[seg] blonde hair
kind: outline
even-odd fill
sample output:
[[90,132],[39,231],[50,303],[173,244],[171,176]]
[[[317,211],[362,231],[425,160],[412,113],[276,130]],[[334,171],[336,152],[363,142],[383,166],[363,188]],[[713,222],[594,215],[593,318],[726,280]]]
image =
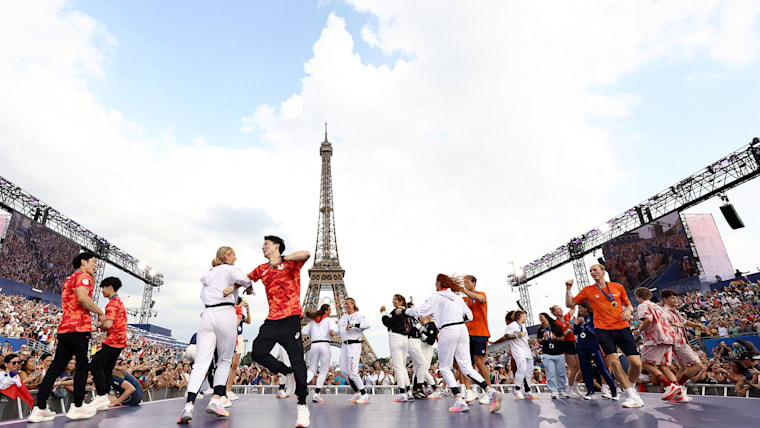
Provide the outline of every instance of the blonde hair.
[[212,260],[211,265],[212,263],[212,267],[216,267],[225,263],[224,259],[226,255],[227,255],[234,250],[230,247],[226,246],[223,246],[218,249],[216,253],[216,257]]
[[125,370],[124,370],[120,368],[114,368],[112,371],[112,375],[123,379],[125,378]]

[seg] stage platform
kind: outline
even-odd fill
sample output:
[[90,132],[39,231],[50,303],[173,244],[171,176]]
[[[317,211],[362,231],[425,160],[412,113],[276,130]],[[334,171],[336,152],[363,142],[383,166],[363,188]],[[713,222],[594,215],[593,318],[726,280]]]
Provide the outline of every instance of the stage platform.
[[[760,399],[705,396],[696,396],[690,404],[667,403],[660,400],[658,394],[642,394],[647,407],[636,409],[623,409],[620,403],[608,400],[588,401],[580,399],[550,399],[548,394],[541,394],[541,400],[516,401],[511,394],[505,394],[501,413],[490,414],[486,405],[473,404],[469,413],[456,414],[446,411],[453,401],[449,396],[438,400],[418,400],[408,403],[395,403],[392,395],[372,395],[368,405],[348,404],[349,395],[327,395],[323,404],[308,403],[311,411],[311,428],[343,428],[360,427],[377,428],[400,427],[468,428],[481,427],[517,427],[522,428],[560,426],[627,427],[742,427],[755,426],[759,413]],[[204,412],[208,398],[198,400],[190,426],[219,428],[294,427],[296,418],[295,399],[278,399],[272,395],[242,395],[230,409],[230,418],[217,418]],[[71,426],[79,428],[101,427],[116,428],[142,428],[177,427],[176,421],[185,399],[179,398],[146,403],[139,406],[113,408],[88,420],[67,422],[64,415],[59,415],[54,421],[27,425],[26,421],[12,421],[1,423],[0,427],[30,427],[41,428]]]

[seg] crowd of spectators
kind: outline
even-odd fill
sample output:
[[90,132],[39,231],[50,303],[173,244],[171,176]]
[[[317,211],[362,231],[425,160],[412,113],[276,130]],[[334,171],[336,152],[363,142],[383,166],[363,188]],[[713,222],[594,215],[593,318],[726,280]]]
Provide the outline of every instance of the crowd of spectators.
[[[0,268],[0,276],[40,289],[60,293],[62,284],[67,276],[71,274],[71,261],[79,251],[79,246],[75,243],[42,226],[38,225],[30,220],[19,215],[13,215],[5,241],[3,241]],[[30,221],[29,225],[24,225],[25,221]]]

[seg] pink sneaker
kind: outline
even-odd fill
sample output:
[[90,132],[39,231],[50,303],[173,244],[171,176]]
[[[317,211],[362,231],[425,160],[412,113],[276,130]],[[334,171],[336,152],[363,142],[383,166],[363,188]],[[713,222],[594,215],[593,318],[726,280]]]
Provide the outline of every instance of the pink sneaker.
[[368,404],[370,403],[369,398],[367,394],[363,394],[356,402],[356,404]]
[[465,412],[469,412],[469,407],[464,398],[457,398],[453,406],[449,408],[449,411],[452,412],[460,413]]
[[209,403],[205,410],[207,413],[212,414],[218,417],[229,417],[229,412],[222,407],[220,403],[212,399]]

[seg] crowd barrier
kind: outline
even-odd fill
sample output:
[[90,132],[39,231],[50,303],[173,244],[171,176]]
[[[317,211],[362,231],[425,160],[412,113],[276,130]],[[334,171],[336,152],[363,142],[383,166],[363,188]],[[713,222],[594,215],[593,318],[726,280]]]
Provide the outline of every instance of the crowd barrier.
[[[27,405],[19,399],[13,400],[5,396],[0,394],[0,421],[5,421],[25,418],[29,416],[30,410]],[[169,388],[156,389],[152,388],[143,391],[143,402],[158,401],[186,396],[186,388],[167,387]],[[48,407],[57,413],[65,413],[69,408],[73,400],[71,392],[67,392],[64,398],[52,397],[48,399]],[[94,389],[88,389],[85,401],[86,403],[94,398]],[[37,394],[37,390],[29,391],[36,400]]]

